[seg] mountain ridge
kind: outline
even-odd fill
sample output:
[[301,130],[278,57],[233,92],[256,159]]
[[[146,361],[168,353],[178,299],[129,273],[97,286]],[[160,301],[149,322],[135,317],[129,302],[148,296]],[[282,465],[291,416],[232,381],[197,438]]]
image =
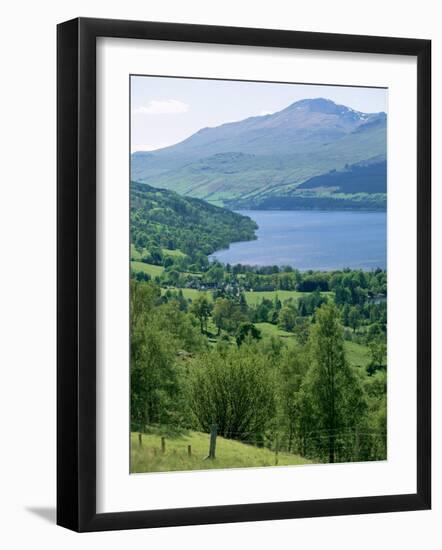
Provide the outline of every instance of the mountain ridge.
[[131,179],[159,187],[174,190],[181,194],[200,198],[220,204],[238,200],[242,201],[257,194],[265,198],[272,196],[290,196],[299,192],[299,186],[311,178],[382,155],[386,154],[386,128],[387,116],[384,112],[364,113],[323,98],[300,100],[275,113],[247,118],[241,121],[231,122],[209,128],[203,128],[179,143],[155,151],[135,152],[131,157]]

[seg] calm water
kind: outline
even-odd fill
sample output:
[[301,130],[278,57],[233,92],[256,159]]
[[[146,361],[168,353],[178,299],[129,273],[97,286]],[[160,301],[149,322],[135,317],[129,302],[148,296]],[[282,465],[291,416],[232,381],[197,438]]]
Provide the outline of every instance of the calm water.
[[314,211],[239,211],[255,220],[259,227],[257,231],[257,240],[231,244],[229,249],[215,252],[211,257],[224,263],[256,265],[289,265],[303,271],[308,269],[323,270],[341,269],[345,267],[368,270],[378,267],[386,269],[386,212],[336,212]]

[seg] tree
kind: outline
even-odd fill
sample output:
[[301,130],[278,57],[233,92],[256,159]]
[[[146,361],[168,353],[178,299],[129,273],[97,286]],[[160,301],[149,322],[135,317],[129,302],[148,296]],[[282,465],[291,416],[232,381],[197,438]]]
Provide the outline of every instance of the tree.
[[305,301],[306,300],[300,299],[298,303],[298,312],[300,316],[304,317],[308,315],[307,309]]
[[311,434],[309,445],[312,450],[321,457],[326,457],[330,463],[335,462],[337,447],[341,457],[353,451],[353,442],[347,438],[359,424],[365,412],[366,406],[362,387],[356,374],[346,361],[342,328],[339,322],[339,312],[334,304],[321,305],[316,314],[316,323],[312,328],[309,342],[310,350],[310,364],[302,385],[303,399],[310,426]]
[[349,312],[348,315],[348,319],[349,325],[353,330],[355,333],[360,324],[360,319],[361,321],[359,310],[355,307],[351,307]]
[[338,284],[335,289],[335,300],[336,304],[340,305],[345,304],[350,304],[352,300],[352,298],[351,291],[347,288]]
[[342,310],[341,315],[342,313],[342,322],[344,326],[350,326],[349,315],[350,311],[350,307],[348,303],[347,303],[343,306]]
[[379,339],[382,334],[382,330],[381,325],[379,322],[374,322],[369,326],[367,334],[367,341],[369,342],[374,340]]
[[379,339],[370,341],[369,346],[371,358],[370,364],[367,367],[367,371],[370,376],[374,374],[377,370],[385,368],[386,354],[387,350],[386,343]]
[[236,342],[239,347],[247,337],[256,340],[261,340],[261,331],[252,323],[248,322],[244,322],[239,325],[236,337]]
[[190,312],[196,316],[200,323],[200,329],[202,334],[204,334],[205,329],[207,333],[207,320],[210,314],[211,310],[211,306],[205,294],[200,294],[192,303],[190,308]]
[[272,301],[268,299],[264,298],[256,306],[254,316],[256,322],[269,322],[270,313],[272,309],[273,305]]
[[281,301],[279,299],[277,294],[276,293],[274,300],[274,309],[277,311],[281,310],[282,306]]
[[142,283],[131,280],[130,285],[130,316],[131,332],[135,331],[140,323],[142,324],[145,317],[149,315],[155,304],[159,299],[161,295],[160,290],[157,286],[152,283]]
[[164,272],[164,280],[166,284],[169,284],[175,286],[177,285],[180,277],[180,273],[177,270],[173,269],[172,270]]
[[281,308],[279,312],[278,322],[278,326],[282,329],[286,331],[291,332],[295,326],[296,320],[296,312],[293,307],[292,307],[286,305]]
[[220,283],[223,281],[224,275],[224,270],[222,265],[215,262],[205,274],[205,280],[210,283]]
[[273,418],[275,410],[275,384],[271,369],[268,368],[267,359],[254,345],[246,343],[240,347],[225,348],[221,354],[216,349],[199,356],[195,362],[189,377],[189,404],[198,428],[208,432],[212,424],[217,424],[218,433],[224,437],[241,440],[261,440],[265,430]]
[[134,429],[143,430],[147,424],[167,422],[174,403],[174,395],[178,392],[177,378],[174,366],[175,350],[166,334],[155,329],[147,324],[135,334],[132,334],[132,348],[136,347],[136,353],[132,353],[131,362],[131,418]]
[[188,309],[188,302],[184,296],[182,289],[179,289],[176,295],[176,299],[179,305],[180,310],[186,312]]
[[244,292],[241,292],[238,300],[239,308],[242,314],[245,315],[248,313],[248,306],[246,298]]
[[234,333],[240,323],[245,317],[241,311],[241,306],[231,299],[227,298],[218,298],[215,303],[212,313],[213,320],[218,329],[218,336],[223,329],[230,333]]
[[190,353],[196,352],[205,348],[206,340],[200,333],[196,320],[191,316],[180,310],[180,305],[178,301],[174,299],[169,302],[162,305],[155,310],[155,315],[150,319],[150,324],[163,334],[167,334],[172,346]]
[[227,326],[229,317],[231,313],[231,302],[226,298],[218,298],[215,302],[212,313],[213,320],[218,329],[218,335],[220,334],[222,329],[227,330]]
[[304,317],[297,317],[293,331],[298,341],[301,345],[305,345],[308,341],[310,330],[310,323],[308,319]]
[[280,426],[284,435],[286,436],[286,445],[288,452],[292,452],[296,435],[299,436],[300,402],[300,387],[307,368],[304,353],[300,351],[291,348],[286,349],[277,366],[278,372],[278,404],[280,420]]
[[174,265],[174,261],[172,257],[168,256],[165,257],[163,264],[166,269]]
[[148,423],[165,421],[168,417],[177,389],[177,380],[174,366],[175,340],[167,337],[163,331],[158,329],[155,324],[155,310],[160,298],[160,289],[152,283],[139,283],[132,280],[130,296],[131,364],[131,422],[135,429],[143,429]]
[[387,428],[387,374],[385,370],[378,370],[370,376],[365,378],[365,388],[367,396],[370,413],[367,419],[367,431],[370,435],[365,445],[366,449],[366,455],[363,459],[370,460],[386,460],[387,450],[386,446],[387,442],[386,436]]
[[150,263],[157,265],[162,265],[163,261],[163,254],[160,248],[156,247],[150,250]]

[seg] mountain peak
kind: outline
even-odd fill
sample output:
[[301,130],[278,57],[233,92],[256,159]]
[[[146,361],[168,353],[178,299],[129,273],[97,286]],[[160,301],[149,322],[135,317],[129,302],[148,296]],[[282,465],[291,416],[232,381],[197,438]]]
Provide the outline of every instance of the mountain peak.
[[154,152],[151,156],[133,155],[132,174],[133,178],[161,187],[171,188],[183,193],[216,200],[248,194],[253,197],[258,190],[273,193],[277,187],[290,188],[318,174],[319,169],[325,173],[385,153],[386,145],[386,115],[382,113],[364,113],[322,97],[314,97],[293,102],[282,110],[266,116],[257,116],[201,130],[179,143]]
[[295,102],[283,110],[286,111],[304,111],[321,113],[326,114],[333,114],[340,115],[350,113],[360,114],[359,112],[342,105],[337,104],[329,99],[319,97],[319,98],[304,99]]

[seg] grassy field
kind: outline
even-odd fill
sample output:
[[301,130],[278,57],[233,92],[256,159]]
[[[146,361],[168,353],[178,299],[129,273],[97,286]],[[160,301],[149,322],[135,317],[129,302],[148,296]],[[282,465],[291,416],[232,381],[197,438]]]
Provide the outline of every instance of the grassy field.
[[[147,249],[143,249],[141,252],[136,249],[133,243],[132,242],[130,250],[131,260],[137,261],[141,260],[142,256],[147,253]],[[162,251],[163,255],[167,256],[176,257],[185,256],[185,255],[182,251],[178,250],[173,250],[165,248],[163,248]]]
[[[351,365],[355,366],[366,367],[370,362],[370,352],[368,347],[354,342],[344,341],[344,347],[347,359]],[[297,341],[293,333],[287,332],[270,323],[255,323],[255,325],[261,332],[262,336],[278,336],[287,342],[291,342],[293,345],[297,345]]]
[[[306,296],[310,293],[304,292],[280,290],[276,291],[246,291],[244,292],[248,306],[253,306],[259,303],[264,299],[269,299],[273,301],[277,295],[282,303],[290,298],[297,299],[302,296]],[[182,289],[183,293],[186,298],[195,299],[201,291],[194,289]],[[204,291],[208,299],[212,300],[212,293],[209,291]],[[322,295],[331,295],[331,292],[323,292]]]
[[298,299],[303,293],[296,291],[279,290],[277,291],[246,291],[245,294],[248,305],[255,305],[259,303],[264,299],[268,299],[273,301],[277,295],[281,303],[290,298]]
[[[370,362],[370,352],[368,347],[360,344],[348,341],[344,341],[344,346],[347,359],[352,366],[360,366],[365,368]],[[270,323],[255,323],[255,325],[261,332],[262,336],[277,336],[296,345],[297,341],[293,333],[285,331]]]
[[[194,300],[199,294],[203,294],[205,293],[196,289],[186,288],[181,289],[175,288],[170,288],[169,290],[173,291],[177,291],[182,290],[183,296],[187,299]],[[213,300],[212,293],[210,292],[206,292],[205,294],[208,300],[211,301]],[[161,292],[162,294],[166,293],[168,289],[161,288]]]
[[[166,438],[166,446],[165,453],[161,454],[161,435],[143,434],[141,448],[139,445],[137,433],[131,433],[131,473],[168,471],[203,470],[209,469],[276,466],[276,453],[270,450],[235,441],[217,437],[216,444],[216,460],[205,460],[209,447],[209,435],[198,432],[189,432],[185,435]],[[280,452],[277,457],[277,465],[297,465],[311,463],[298,455]],[[188,456],[188,445],[191,445],[191,457]]]
[[370,360],[370,352],[368,347],[359,344],[354,342],[344,341],[344,346],[348,360],[352,365],[365,367],[369,364]]
[[270,323],[263,322],[261,323],[255,323],[255,325],[261,332],[263,336],[277,336],[283,338],[293,338],[295,337],[293,333],[285,331]]
[[163,266],[158,266],[144,263],[139,261],[131,261],[131,267],[133,271],[146,273],[153,278],[160,275],[164,270]]
[[130,256],[131,260],[137,261],[141,259],[142,255],[135,247],[134,244],[131,243],[130,248]]
[[178,257],[184,257],[185,255],[181,250],[177,250],[177,249],[174,250],[170,249],[164,248],[163,247],[162,252],[165,256]]
[[[273,291],[246,291],[245,294],[248,305],[255,305],[259,303],[264,299],[274,300],[277,295],[278,298],[283,304],[285,300],[292,298],[296,300],[303,296],[305,296],[310,293],[296,291],[284,290],[277,290]],[[321,295],[332,295],[332,292],[322,292]]]
[[[259,304],[264,298],[272,300],[277,296],[283,302],[291,297],[296,299],[303,295],[308,294],[295,291],[287,291],[281,290],[279,291],[260,291],[256,292],[246,291],[244,292],[248,306]],[[200,292],[204,292],[209,300],[212,300],[212,291],[200,291],[196,289],[182,289],[184,296],[192,300],[196,298]],[[163,288],[161,292],[166,292]],[[178,290],[177,288],[172,290]]]

